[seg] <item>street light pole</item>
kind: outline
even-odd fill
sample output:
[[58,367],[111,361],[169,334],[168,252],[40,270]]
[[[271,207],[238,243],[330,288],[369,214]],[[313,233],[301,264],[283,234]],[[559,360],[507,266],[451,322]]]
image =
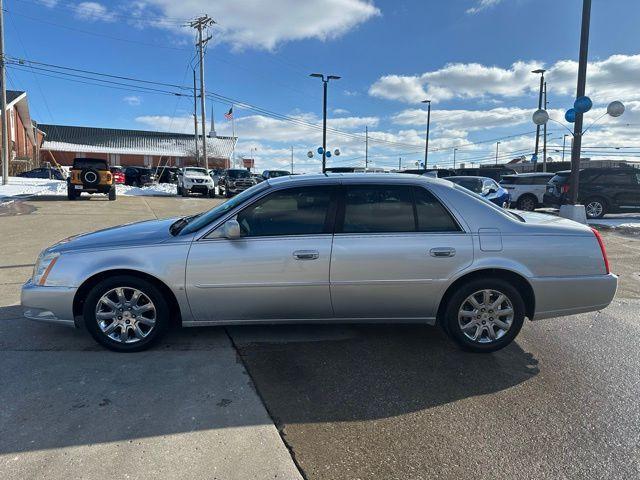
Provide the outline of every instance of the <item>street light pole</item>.
[[[542,107],[542,101],[544,78],[544,74],[546,70],[542,69],[537,69],[532,71],[532,73],[541,74],[540,81],[539,95],[538,104],[539,111]],[[540,125],[537,125],[536,130],[536,136],[534,156],[535,158],[535,162],[537,165],[537,160],[539,149]]]
[[454,148],[453,151],[453,169],[455,169],[456,165],[456,156],[457,148]]
[[[543,133],[544,136],[543,141],[543,172],[547,171],[546,165],[547,161],[547,123],[544,124]],[[544,85],[544,109],[547,110],[547,83],[545,80]]]
[[428,154],[429,140],[430,122],[431,100],[423,100],[422,103],[427,103],[428,108],[427,113],[427,122],[426,133],[425,150],[424,169],[426,172],[428,165]]
[[342,78],[334,75],[329,75],[325,77],[325,74],[313,73],[309,76],[320,78],[323,83],[323,137],[322,146],[323,150],[322,157],[322,173],[325,173],[326,167],[326,139],[327,117],[327,88],[329,80],[336,80]]
[[496,149],[495,162],[496,167],[498,163],[498,157],[500,141],[497,141],[496,144]]
[[[583,6],[581,26],[581,31],[578,73],[576,98],[584,97],[586,88],[586,78],[588,55],[588,48],[590,24],[591,0],[583,0]],[[570,195],[569,201],[571,205],[576,205],[578,201],[579,169],[580,167],[581,145],[583,124],[583,113],[576,112],[574,127],[573,142],[571,152],[571,170],[569,191]]]
[[563,142],[562,155],[562,159],[563,163],[565,159],[565,151],[566,143],[566,139],[568,135],[569,134],[564,134],[563,137]]
[[8,137],[6,111],[6,85],[5,68],[4,45],[4,25],[2,0],[0,0],[0,107],[1,151],[0,149],[1,154],[2,174],[3,174],[2,183],[4,185],[8,184],[9,170],[9,158]]

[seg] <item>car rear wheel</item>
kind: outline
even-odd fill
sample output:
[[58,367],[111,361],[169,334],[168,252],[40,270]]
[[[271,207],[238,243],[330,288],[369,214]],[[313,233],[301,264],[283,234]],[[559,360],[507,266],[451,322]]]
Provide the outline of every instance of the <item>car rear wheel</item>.
[[525,306],[521,295],[510,283],[498,278],[489,278],[473,280],[461,286],[449,299],[445,309],[444,316],[441,320],[443,326],[450,337],[463,348],[475,352],[492,352],[507,346],[518,334],[523,324],[525,315]]
[[530,211],[534,211],[537,206],[537,199],[532,195],[523,195],[518,199],[517,206],[519,210]]
[[182,189],[181,187],[181,195],[184,197],[188,197],[190,192],[189,191],[189,190],[183,187]]
[[76,192],[74,187],[72,184],[68,183],[67,186],[67,194],[68,200],[76,200],[76,199],[79,195],[80,194]]
[[587,218],[594,219],[602,218],[606,213],[607,207],[606,203],[603,199],[598,197],[588,199],[585,203],[585,209]]
[[116,191],[116,187],[114,184],[110,189],[108,193],[108,197],[109,201],[115,201],[117,197]]
[[213,188],[208,191],[208,196],[211,198],[215,198],[216,195],[215,188]]
[[122,352],[132,352],[145,350],[155,343],[167,330],[169,322],[169,309],[167,304],[158,288],[150,282],[136,277],[116,276],[106,279],[99,283],[90,291],[84,304],[83,314],[86,327],[95,340],[102,345],[111,350]]

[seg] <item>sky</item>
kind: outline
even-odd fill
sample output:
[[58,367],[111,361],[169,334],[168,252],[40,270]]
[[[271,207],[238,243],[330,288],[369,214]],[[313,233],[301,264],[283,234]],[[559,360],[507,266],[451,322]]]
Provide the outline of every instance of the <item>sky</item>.
[[[530,70],[547,68],[548,109],[553,120],[548,126],[548,156],[560,160],[567,127],[563,113],[572,106],[575,94],[582,0],[164,0],[118,1],[5,0],[5,46],[9,59],[7,87],[27,91],[34,120],[44,123],[193,133],[192,68],[198,68],[194,29],[188,26],[189,20],[206,13],[217,22],[211,29],[205,59],[206,90],[217,97],[207,97],[207,121],[213,108],[217,135],[232,135],[232,123],[223,116],[233,104],[237,158],[255,158],[257,170],[289,167],[293,148],[294,172],[318,172],[321,159],[316,150],[322,143],[322,83],[308,74],[316,72],[341,76],[328,84],[328,150],[341,153],[328,159],[328,166],[363,166],[365,161],[365,129],[369,130],[368,154],[369,166],[415,168],[424,158],[426,118],[425,99],[432,100],[429,166],[450,167],[455,153],[457,165],[494,162],[497,148],[500,163],[533,152],[535,137],[531,116],[537,105],[539,77]],[[604,115],[583,138],[583,157],[640,159],[640,3],[636,0],[593,0],[587,90],[595,106],[585,117],[586,127],[603,115],[609,102],[621,99],[627,108],[624,115],[616,119]],[[84,73],[80,70],[167,84],[141,83]]]

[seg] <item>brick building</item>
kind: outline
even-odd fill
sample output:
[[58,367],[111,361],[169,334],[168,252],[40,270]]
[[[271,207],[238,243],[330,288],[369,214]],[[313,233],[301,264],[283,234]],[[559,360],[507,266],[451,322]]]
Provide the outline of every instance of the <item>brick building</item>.
[[[175,133],[134,130],[41,124],[37,126],[45,134],[41,149],[41,162],[56,162],[64,166],[71,165],[75,157],[88,157],[106,159],[110,165],[133,166],[147,166],[154,167],[158,165],[179,166],[196,165],[194,135]],[[237,138],[212,136],[207,138],[207,155],[210,168],[229,168],[230,160]],[[199,150],[203,140],[199,138]]]
[[7,105],[6,109],[7,121],[7,125],[9,168],[10,175],[28,170],[39,165],[39,146],[42,141],[42,132],[36,128],[31,118],[27,98],[26,92],[20,91],[6,90]]

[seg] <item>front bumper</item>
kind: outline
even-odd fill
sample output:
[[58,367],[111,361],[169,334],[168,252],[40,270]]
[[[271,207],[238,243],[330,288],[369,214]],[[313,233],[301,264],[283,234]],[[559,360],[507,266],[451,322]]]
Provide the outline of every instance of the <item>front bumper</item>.
[[21,304],[24,316],[29,319],[62,325],[77,327],[73,314],[73,300],[77,289],[74,287],[59,287],[34,285],[29,279],[22,287],[21,294]]
[[606,308],[614,298],[617,288],[618,277],[612,273],[604,275],[552,277],[535,277],[530,279],[536,301],[535,312],[533,320],[570,315],[600,310]]
[[198,193],[207,193],[215,188],[212,184],[191,184],[190,186],[186,187],[185,188],[191,192]]

